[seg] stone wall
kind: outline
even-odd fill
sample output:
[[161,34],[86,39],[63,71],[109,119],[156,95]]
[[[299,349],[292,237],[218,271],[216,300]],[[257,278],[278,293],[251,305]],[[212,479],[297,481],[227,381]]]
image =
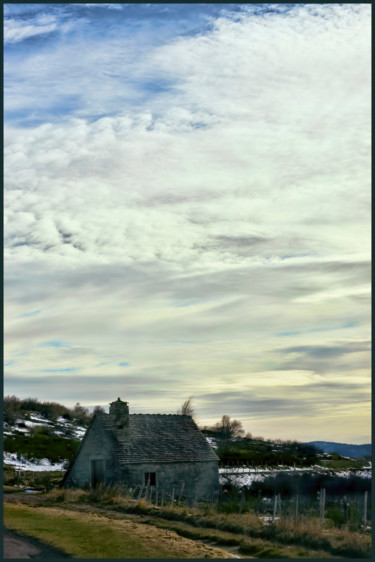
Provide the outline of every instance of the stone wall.
[[99,422],[98,418],[95,418],[85,437],[77,456],[64,484],[70,486],[84,487],[92,484],[92,461],[97,460],[104,460],[104,482],[111,483],[121,479],[121,473],[114,460],[113,451],[113,444]]
[[183,489],[183,496],[191,500],[198,499],[204,499],[211,500],[213,494],[217,493],[219,485],[218,478],[218,467],[217,462],[213,461],[201,462],[173,463],[157,463],[137,465],[129,465],[123,472],[123,483],[132,487],[145,485],[145,474],[150,473],[155,473],[156,477],[156,485],[160,493],[164,491],[166,497],[174,492],[174,498],[178,497]]
[[108,430],[104,430],[99,416],[97,416],[88,430],[74,463],[66,477],[64,484],[66,486],[85,487],[93,484],[93,476],[99,464],[100,470],[100,480],[107,484],[121,483],[129,487],[141,487],[146,484],[145,473],[152,473],[155,480],[155,486],[159,491],[164,493],[166,499],[174,493],[174,497],[178,498],[182,492],[184,497],[192,503],[196,500],[204,499],[211,500],[214,494],[218,491],[219,485],[217,461],[178,462],[169,462],[134,464],[130,463],[125,467],[120,467],[115,460],[113,447],[114,443]]

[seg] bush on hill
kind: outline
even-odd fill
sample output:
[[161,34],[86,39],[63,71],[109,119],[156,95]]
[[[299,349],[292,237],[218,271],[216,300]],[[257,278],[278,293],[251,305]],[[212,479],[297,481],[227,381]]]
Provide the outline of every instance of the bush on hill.
[[297,442],[287,441],[283,442],[279,440],[274,442],[269,440],[268,441],[247,437],[231,441],[220,442],[217,452],[220,459],[223,464],[237,464],[238,462],[253,465],[261,465],[312,466],[318,462],[318,452],[315,447]]
[[52,436],[48,433],[51,431],[49,428],[39,427],[33,431],[31,435],[21,435],[5,436],[3,446],[5,451],[12,453],[16,453],[19,457],[23,456],[28,460],[48,458],[53,463],[61,462],[65,460],[71,461],[74,457],[80,443],[78,440],[73,440],[54,435]]
[[41,402],[35,398],[20,399],[14,395],[5,397],[3,403],[3,417],[4,421],[13,426],[17,419],[24,420],[29,412],[37,413],[47,419],[55,420],[61,416],[68,420],[75,420],[78,424],[87,426],[90,421],[92,416],[88,410],[77,403],[72,410],[63,405],[55,402]]

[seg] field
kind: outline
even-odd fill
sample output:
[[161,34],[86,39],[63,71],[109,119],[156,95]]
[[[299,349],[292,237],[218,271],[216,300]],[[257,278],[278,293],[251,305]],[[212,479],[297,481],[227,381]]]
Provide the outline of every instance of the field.
[[[156,506],[143,498],[137,499],[120,489],[103,487],[96,490],[69,490],[53,489],[48,492],[33,494],[20,493],[6,494],[4,513],[5,525],[9,528],[44,541],[77,558],[227,558],[231,557],[248,558],[371,558],[371,536],[365,529],[352,530],[347,523],[337,523],[326,515],[324,520],[313,514],[299,514],[298,518],[291,514],[265,521],[255,509],[244,505],[241,513],[228,507],[231,499],[227,500],[227,508],[223,510],[223,505],[203,504],[196,508],[168,504]],[[107,537],[103,543],[101,536]]]

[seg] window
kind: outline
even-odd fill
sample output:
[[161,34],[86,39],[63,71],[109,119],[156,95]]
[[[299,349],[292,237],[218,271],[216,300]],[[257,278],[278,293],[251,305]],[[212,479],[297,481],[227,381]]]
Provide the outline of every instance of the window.
[[145,475],[145,485],[154,486],[156,486],[156,473],[154,472],[146,472]]

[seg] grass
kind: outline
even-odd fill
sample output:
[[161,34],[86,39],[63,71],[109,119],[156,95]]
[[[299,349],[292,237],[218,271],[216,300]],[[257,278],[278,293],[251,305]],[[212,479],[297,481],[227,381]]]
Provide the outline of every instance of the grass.
[[176,558],[228,558],[228,552],[180,537],[172,531],[143,525],[127,520],[117,520],[101,515],[89,513],[82,513],[49,507],[33,507],[17,504],[4,504],[4,521],[6,526],[11,529],[36,538],[62,550],[73,557],[82,559],[91,558],[159,558],[163,559]]
[[322,466],[329,468],[333,470],[339,470],[360,469],[368,467],[369,463],[369,460],[359,459],[360,460],[352,459],[328,459],[321,462]]
[[[186,523],[178,521],[167,521],[159,518],[151,522],[154,525],[159,528],[166,528],[176,531],[179,535],[196,540],[207,540],[223,546],[229,546],[230,545],[238,547],[238,552],[245,555],[251,555],[257,558],[329,558],[333,557],[329,553],[310,549],[292,545],[284,545],[271,540],[267,541],[260,538],[250,538],[244,534],[231,533],[213,528],[193,527]],[[144,523],[148,523],[147,519]]]
[[61,483],[63,476],[63,472],[59,471],[42,471],[38,472],[30,471],[18,471],[13,467],[5,465],[3,472],[3,481],[5,486],[11,487],[18,486],[24,488],[30,488],[48,491]]
[[240,552],[249,556],[273,558],[306,557],[324,558],[342,556],[368,559],[371,555],[371,537],[368,533],[354,532],[347,527],[337,528],[332,520],[327,519],[322,527],[318,518],[313,516],[300,516],[297,522],[294,517],[284,516],[273,525],[265,526],[256,514],[250,511],[241,514],[235,513],[217,513],[215,506],[203,506],[196,508],[166,505],[158,508],[147,503],[144,499],[137,501],[126,495],[121,487],[100,488],[93,490],[65,489],[54,489],[47,493],[24,499],[27,504],[38,503],[47,506],[60,506],[70,510],[100,511],[111,517],[119,518],[129,513],[139,521],[142,516],[144,521],[155,527],[172,530],[184,537],[196,540],[207,540],[219,545],[236,545]]

